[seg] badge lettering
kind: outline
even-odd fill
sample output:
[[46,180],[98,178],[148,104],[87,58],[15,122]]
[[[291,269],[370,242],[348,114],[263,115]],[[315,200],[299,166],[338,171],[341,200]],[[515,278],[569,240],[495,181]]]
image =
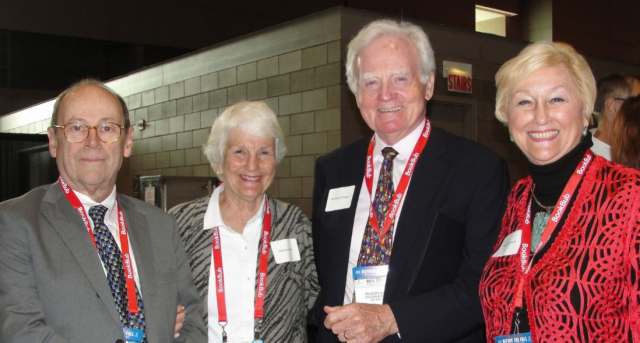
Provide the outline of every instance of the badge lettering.
[[266,273],[262,272],[261,272],[259,276],[258,296],[258,297],[262,297],[264,296],[265,284]]
[[367,157],[366,166],[366,176],[367,178],[371,178],[372,176],[373,167],[371,161],[371,156],[369,156]]
[[399,205],[401,202],[403,195],[402,193],[396,193],[397,195],[396,199],[393,202],[393,204],[391,212],[389,213],[389,217],[393,219],[399,206]]
[[559,204],[556,215],[551,219],[557,224],[562,215],[570,199],[570,194],[566,194],[564,195],[563,195],[562,199],[559,203]]
[[265,231],[264,233],[263,231],[262,249],[261,253],[263,254],[263,255],[268,253],[268,241],[269,233]]
[[219,236],[217,230],[214,230],[213,233],[214,245],[214,249],[220,249],[220,243]]
[[220,267],[219,266],[216,270],[216,276],[218,287],[217,292],[220,293],[224,293],[224,288],[223,279],[222,268]]
[[60,179],[59,179],[63,189],[66,194],[69,194],[70,190],[66,182],[60,177]]
[[587,154],[583,160],[580,169],[576,171],[577,174],[582,175],[591,160],[591,155]]
[[527,250],[529,246],[529,244],[525,243],[522,244],[521,255],[521,266],[522,270],[525,270],[525,268],[527,260]]
[[125,252],[124,257],[125,268],[127,272],[127,279],[132,279],[133,277],[132,267],[131,265],[130,256],[127,252],[126,254]]
[[419,153],[414,153],[411,159],[410,160],[408,167],[405,173],[406,176],[411,176],[413,170],[416,162],[419,156]]
[[126,229],[125,223],[124,221],[124,217],[122,212],[120,212],[119,215],[119,219],[120,223],[121,233],[122,235],[126,235],[127,234]]
[[424,138],[428,138],[428,137],[430,133],[430,127],[431,129],[430,121],[427,121],[425,128],[425,129],[422,135]]
[[84,213],[84,210],[82,206],[81,206],[77,208],[77,210],[80,215],[80,216],[88,231],[90,230],[90,225]]

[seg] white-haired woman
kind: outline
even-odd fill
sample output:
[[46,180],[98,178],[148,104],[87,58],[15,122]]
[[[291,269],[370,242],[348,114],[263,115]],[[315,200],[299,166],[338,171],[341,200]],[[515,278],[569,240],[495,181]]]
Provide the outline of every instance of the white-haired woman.
[[595,80],[587,63],[571,46],[561,43],[540,42],[531,45],[501,67],[496,76],[497,86],[496,117],[507,124],[513,141],[527,157],[531,176],[519,181],[511,191],[498,242],[481,278],[480,295],[487,327],[488,342],[585,342],[640,342],[640,173],[608,161],[589,150],[592,144],[587,128],[593,108],[596,91]]
[[227,108],[214,122],[204,151],[219,178],[225,182],[210,196],[180,205],[170,210],[176,219],[187,253],[196,285],[207,310],[204,319],[208,327],[209,342],[222,342],[224,337],[230,342],[248,342],[259,339],[269,342],[306,342],[307,313],[314,303],[319,289],[314,261],[310,222],[299,208],[266,196],[265,192],[273,181],[277,163],[281,161],[286,151],[283,135],[275,114],[264,102],[243,102]]

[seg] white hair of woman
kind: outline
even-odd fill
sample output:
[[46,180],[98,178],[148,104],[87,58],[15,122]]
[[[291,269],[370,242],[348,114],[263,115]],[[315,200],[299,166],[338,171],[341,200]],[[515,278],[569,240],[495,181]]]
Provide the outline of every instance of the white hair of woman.
[[356,95],[358,91],[358,85],[359,71],[356,64],[359,60],[358,57],[359,53],[375,40],[383,36],[396,36],[403,37],[409,40],[417,51],[418,57],[420,64],[418,68],[421,83],[426,84],[429,80],[430,74],[435,71],[435,62],[434,53],[428,38],[424,31],[420,26],[404,21],[399,22],[385,19],[372,22],[359,31],[357,35],[349,44],[347,50],[346,72],[347,82],[351,91]]
[[[284,158],[286,151],[286,146],[283,133],[275,114],[266,103],[258,101],[248,101],[239,103],[227,108],[222,114],[217,117],[212,126],[210,134],[207,142],[204,146],[204,152],[213,167],[224,164],[224,152],[229,138],[229,134],[234,128],[238,127],[247,134],[253,135],[264,138],[274,138],[275,144],[276,163],[278,163]],[[219,178],[224,181],[224,175],[218,175]]]

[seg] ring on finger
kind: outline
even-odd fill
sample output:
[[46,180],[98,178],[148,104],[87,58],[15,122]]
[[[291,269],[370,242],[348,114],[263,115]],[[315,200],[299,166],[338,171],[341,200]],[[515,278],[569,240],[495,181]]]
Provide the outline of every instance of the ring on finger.
[[348,341],[347,335],[346,334],[346,330],[345,332],[344,330],[343,335],[346,341]]

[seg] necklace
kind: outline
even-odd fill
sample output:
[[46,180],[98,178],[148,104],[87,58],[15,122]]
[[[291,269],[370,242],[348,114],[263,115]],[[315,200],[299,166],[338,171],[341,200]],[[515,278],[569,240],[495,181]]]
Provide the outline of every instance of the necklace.
[[531,253],[535,252],[537,246],[544,230],[546,226],[552,212],[555,206],[546,206],[540,203],[537,199],[533,191],[532,192],[533,198],[537,205],[544,209],[547,212],[537,212],[534,217],[532,230],[531,245]]
[[540,203],[536,197],[534,192],[532,192],[533,198],[537,204],[538,205],[542,208],[546,210],[546,213],[550,215],[553,210],[555,206],[546,206]]

